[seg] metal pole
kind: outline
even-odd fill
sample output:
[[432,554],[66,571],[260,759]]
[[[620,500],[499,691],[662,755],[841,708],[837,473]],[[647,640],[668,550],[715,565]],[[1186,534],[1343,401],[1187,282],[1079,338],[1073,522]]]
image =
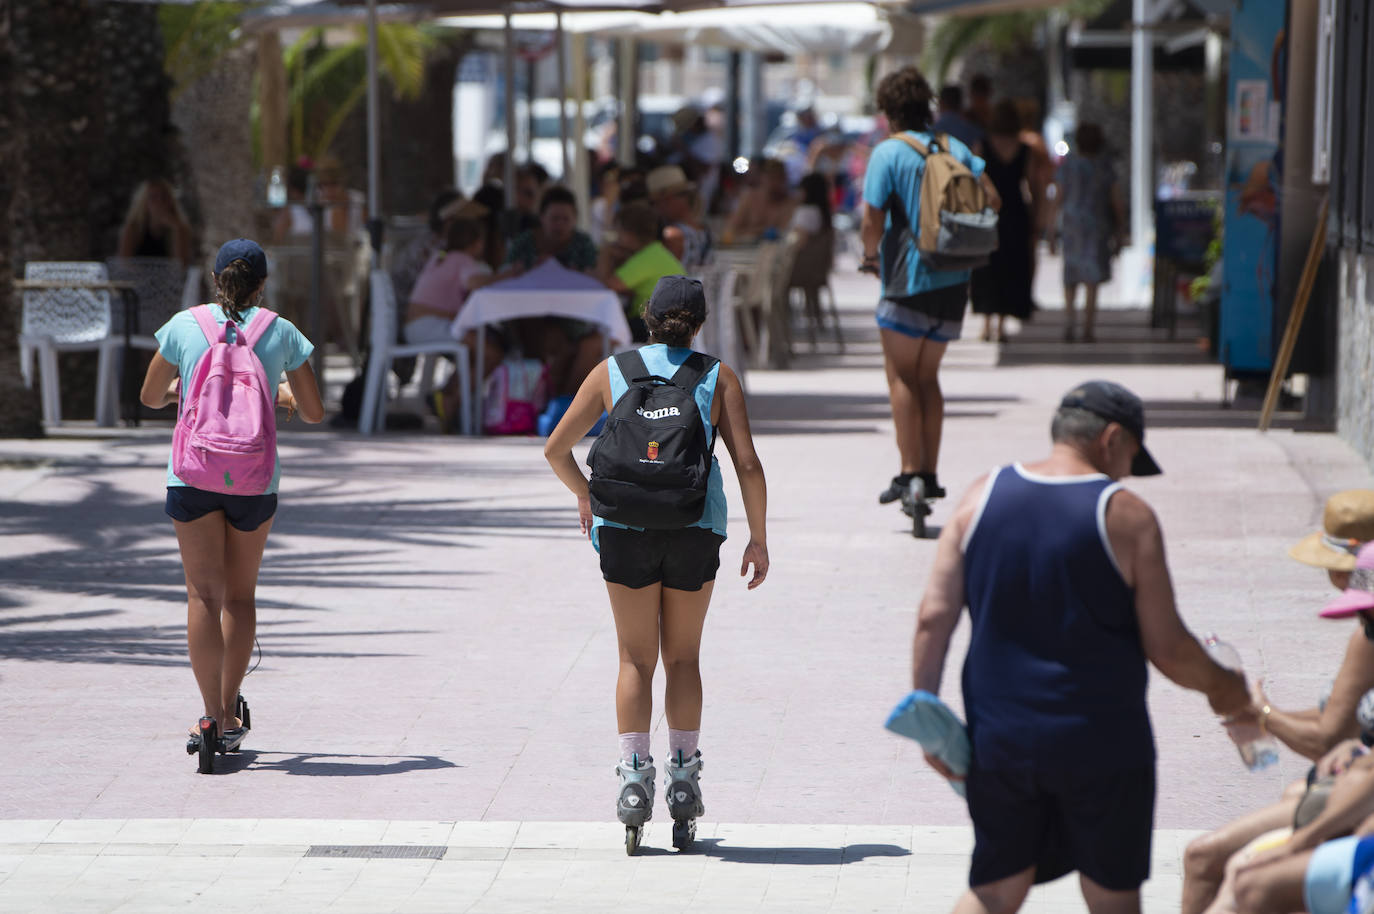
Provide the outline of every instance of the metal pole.
[[380,147],[377,33],[378,29],[377,10],[377,0],[368,0],[367,85],[367,94],[368,226],[371,237],[374,267],[378,264],[382,240],[380,197]]
[[322,282],[324,266],[324,205],[320,198],[313,173],[308,180],[306,204],[311,220],[311,263],[308,314],[310,338],[315,344],[311,360],[313,369],[323,389],[324,377],[324,346],[322,320]]
[[633,165],[637,158],[636,128],[637,124],[637,81],[638,61],[637,44],[633,38],[620,38],[618,45],[618,65],[620,112],[620,120],[618,130],[618,160],[625,165]]
[[1139,254],[1148,243],[1153,221],[1152,200],[1153,172],[1152,149],[1152,105],[1153,50],[1152,35],[1147,18],[1147,0],[1133,0],[1132,67],[1132,120],[1131,193],[1131,229],[1132,243]]
[[587,39],[584,34],[575,33],[572,37],[573,89],[575,105],[574,134],[576,141],[574,149],[572,189],[576,199],[579,216],[579,226],[585,230],[590,227],[590,170],[586,145],[582,140],[586,130],[583,101],[588,95]]
[[515,97],[515,50],[511,6],[507,4],[504,11],[505,19],[504,75],[505,113],[507,140],[503,178],[507,209],[513,209],[515,205],[515,164],[514,159],[516,148]]
[[[566,185],[572,177],[568,147],[569,143],[567,109],[567,64],[562,12],[560,8],[556,13],[557,97],[559,101],[559,117],[561,160],[562,166],[561,179]],[[581,110],[581,96],[574,100],[579,115]]]
[[729,161],[741,155],[740,130],[740,87],[741,51],[731,50],[728,57],[726,105],[726,148]]

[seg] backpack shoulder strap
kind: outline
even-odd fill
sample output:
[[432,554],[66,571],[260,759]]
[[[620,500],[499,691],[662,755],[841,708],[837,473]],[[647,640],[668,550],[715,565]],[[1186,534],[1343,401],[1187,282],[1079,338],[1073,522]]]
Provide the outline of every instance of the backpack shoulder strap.
[[934,138],[938,146],[938,150],[947,154],[951,154],[950,138],[948,133],[939,133]]
[[905,132],[891,134],[889,139],[896,139],[902,141],[908,145],[924,158],[929,155],[929,151],[926,146],[914,137]]
[[199,305],[189,309],[208,341],[211,346],[223,339],[224,330],[214,319],[209,305]]
[[631,349],[617,354],[613,356],[627,385],[632,386],[638,381],[646,380],[654,376],[648,369],[638,349]]
[[266,332],[274,320],[278,317],[277,313],[261,307],[247,326],[240,331],[245,343],[251,350]]
[[671,380],[673,384],[687,391],[693,391],[719,362],[717,358],[694,351],[689,356],[674,374]]

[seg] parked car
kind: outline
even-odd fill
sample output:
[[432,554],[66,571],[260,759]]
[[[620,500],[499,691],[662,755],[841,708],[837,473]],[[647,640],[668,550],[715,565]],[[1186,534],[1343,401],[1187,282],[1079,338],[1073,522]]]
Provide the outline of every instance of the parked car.
[[[529,142],[531,122],[529,101],[522,99],[516,99],[516,163],[523,163],[527,158],[526,152],[556,180],[562,177],[563,163],[560,147],[559,101],[554,98],[538,98],[533,101],[533,141]],[[500,118],[489,132],[484,149],[485,158],[506,151],[507,135],[504,119]],[[564,106],[568,122],[568,154],[570,162],[575,153],[576,145],[575,129],[576,103],[568,99]],[[584,121],[589,124],[599,116],[600,106],[592,102],[583,102]]]

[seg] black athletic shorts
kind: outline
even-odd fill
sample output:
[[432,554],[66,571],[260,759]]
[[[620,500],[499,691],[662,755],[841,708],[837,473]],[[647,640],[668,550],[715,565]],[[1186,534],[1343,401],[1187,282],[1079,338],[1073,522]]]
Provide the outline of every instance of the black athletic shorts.
[[970,886],[983,885],[1009,877],[1035,865],[1037,883],[1053,880],[1075,870],[1107,890],[1134,891],[1149,878],[1156,776],[1152,766],[1100,772],[971,769],[966,780],[968,805],[976,834],[969,879]]
[[273,516],[277,507],[277,497],[275,493],[246,496],[217,493],[186,486],[168,486],[164,512],[176,521],[190,522],[216,511],[222,511],[231,526],[243,532],[252,532]]
[[661,582],[664,587],[684,591],[699,591],[705,583],[715,579],[719,566],[719,549],[725,539],[707,528],[691,527],[668,530],[648,530],[640,531],[604,526],[598,532],[601,570],[606,581],[635,589]]

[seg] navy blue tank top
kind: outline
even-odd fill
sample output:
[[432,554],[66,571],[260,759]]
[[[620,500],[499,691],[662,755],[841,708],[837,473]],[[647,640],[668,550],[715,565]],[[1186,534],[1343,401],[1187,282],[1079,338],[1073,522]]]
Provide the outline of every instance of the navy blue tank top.
[[961,680],[974,762],[981,768],[1136,768],[1152,763],[1155,748],[1146,706],[1147,668],[1131,591],[1122,577],[1105,530],[1107,500],[1121,487],[1105,476],[1039,477],[1014,464],[992,474],[964,542],[964,584],[973,629]]

